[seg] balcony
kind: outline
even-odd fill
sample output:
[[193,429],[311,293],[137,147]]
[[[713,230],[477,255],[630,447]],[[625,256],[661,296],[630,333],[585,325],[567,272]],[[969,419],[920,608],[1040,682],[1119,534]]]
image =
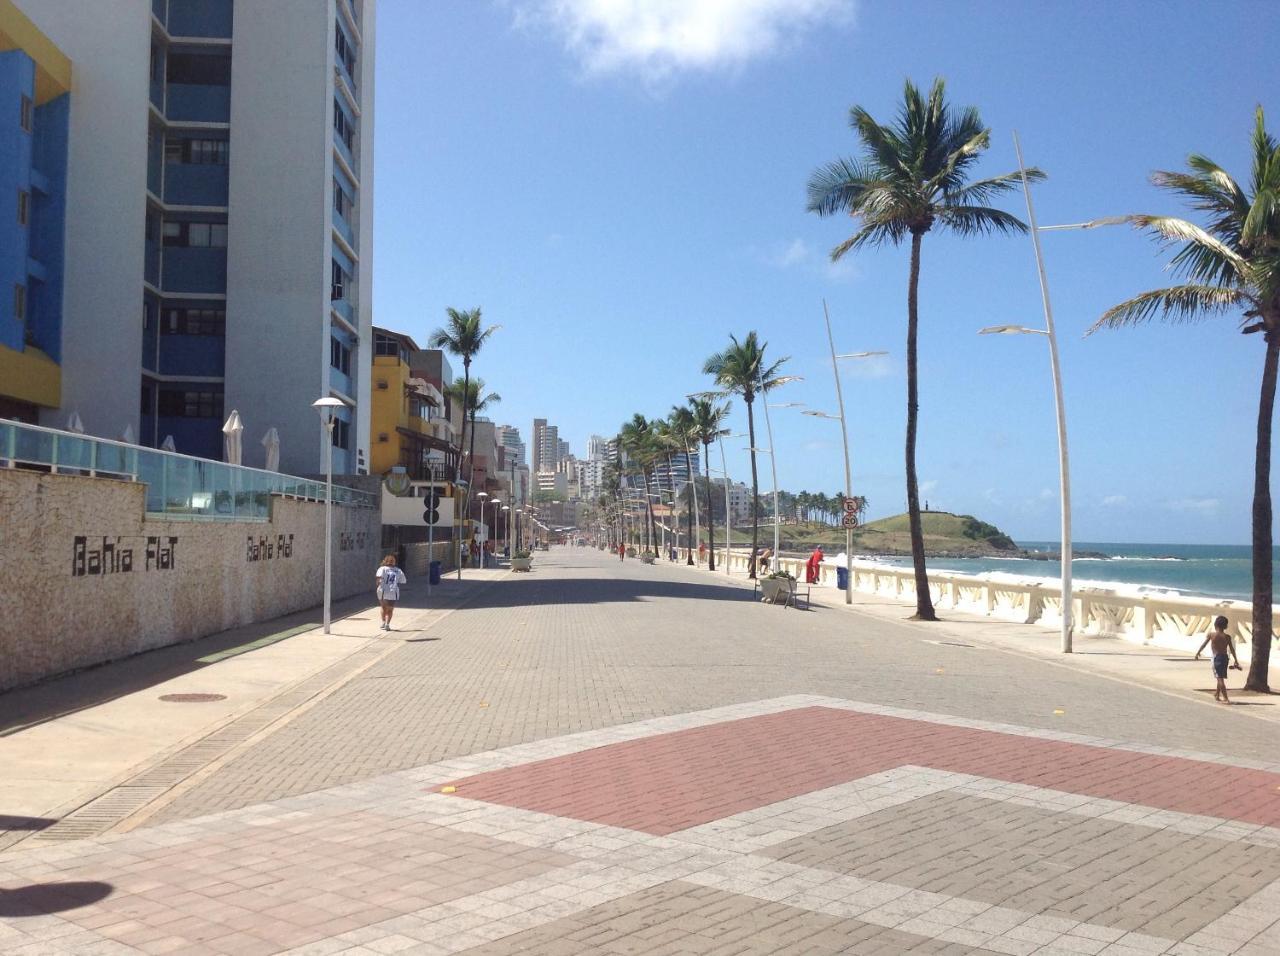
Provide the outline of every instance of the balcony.
[[230,114],[230,85],[169,83],[168,87],[166,117],[174,121],[228,123]]
[[161,247],[156,241],[148,240],[145,244],[145,253],[144,276],[145,281],[158,288],[160,283]]
[[163,288],[165,292],[210,293],[226,293],[226,273],[227,253],[225,248],[169,246],[163,249]]
[[331,309],[353,327],[356,325],[356,311],[351,302],[346,299],[331,299]]
[[347,243],[354,249],[356,248],[356,239],[353,227],[349,224],[345,218],[340,215],[335,211],[333,218],[333,223],[334,227]]
[[226,206],[228,201],[228,166],[211,164],[165,163],[164,202],[175,205],[204,206]]

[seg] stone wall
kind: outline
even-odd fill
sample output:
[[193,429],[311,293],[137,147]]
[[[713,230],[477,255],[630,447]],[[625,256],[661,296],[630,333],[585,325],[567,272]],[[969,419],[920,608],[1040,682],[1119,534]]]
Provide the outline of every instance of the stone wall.
[[[321,604],[323,598],[324,504],[273,497],[269,522],[167,520],[144,515],[145,484],[17,470],[0,470],[0,690],[76,669]],[[372,598],[375,570],[380,560],[380,516],[376,508],[334,507],[334,599],[367,590]]]

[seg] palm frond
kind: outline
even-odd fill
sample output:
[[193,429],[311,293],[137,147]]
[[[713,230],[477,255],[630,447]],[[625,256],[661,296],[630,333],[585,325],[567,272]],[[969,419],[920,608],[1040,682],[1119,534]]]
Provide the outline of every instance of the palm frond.
[[863,196],[869,188],[880,181],[855,160],[845,158],[834,161],[811,175],[807,187],[808,200],[806,210],[824,216],[840,212],[851,212],[857,209]]
[[[986,205],[998,195],[1016,190],[1022,186],[1021,171],[1013,171],[998,176],[990,177],[968,183],[944,194],[944,202],[948,204],[961,205]],[[1026,170],[1028,183],[1043,182],[1048,176],[1039,168],[1033,167]]]
[[885,174],[910,179],[914,178],[911,169],[904,160],[902,153],[903,144],[893,131],[879,124],[866,110],[859,106],[854,106],[850,112],[850,123],[862,141],[864,148],[880,169],[881,177]]
[[1280,191],[1268,188],[1260,190],[1254,195],[1252,203],[1241,230],[1240,241],[1242,245],[1251,246],[1269,241],[1275,243],[1280,242]]
[[1275,139],[1268,134],[1265,127],[1265,118],[1262,106],[1258,105],[1255,112],[1255,128],[1252,138],[1253,154],[1253,192],[1260,192],[1270,187],[1280,187],[1280,153]]
[[1201,227],[1189,221],[1176,217],[1144,215],[1135,215],[1127,218],[1137,227],[1149,229],[1166,242],[1182,241],[1184,245],[1171,261],[1171,267],[1201,281],[1223,285],[1231,283],[1239,277],[1244,266],[1244,260],[1239,253]]
[[883,222],[875,222],[865,225],[852,236],[842,242],[832,249],[830,256],[832,262],[837,261],[850,251],[865,245],[877,246],[889,242],[896,245],[908,235],[908,226],[899,219],[890,219]]
[[1252,298],[1239,289],[1199,284],[1188,284],[1144,293],[1108,309],[1098,321],[1086,331],[1086,337],[1103,328],[1118,328],[1138,324],[1155,319],[1175,324],[1197,322],[1251,304]]
[[1027,232],[1028,228],[1024,222],[1012,214],[991,207],[958,205],[941,207],[937,213],[937,222],[961,236],[988,234],[1014,234]]
[[1247,214],[1249,203],[1240,187],[1228,173],[1207,157],[1199,154],[1192,154],[1187,158],[1188,166],[1194,171],[1189,173],[1161,170],[1152,174],[1152,181],[1158,186],[1179,194],[1188,200],[1194,208],[1219,215],[1234,215],[1242,218]]

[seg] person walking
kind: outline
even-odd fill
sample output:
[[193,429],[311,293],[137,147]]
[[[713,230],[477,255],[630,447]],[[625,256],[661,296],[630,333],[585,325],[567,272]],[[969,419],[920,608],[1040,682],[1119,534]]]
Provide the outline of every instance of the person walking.
[[625,559],[626,546],[625,543],[620,543],[618,547],[618,554],[620,561],[624,561]]
[[1216,680],[1214,700],[1230,704],[1225,683],[1228,670],[1229,659],[1234,659],[1233,669],[1241,670],[1232,639],[1226,630],[1229,624],[1228,618],[1219,614],[1214,621],[1214,630],[1208,633],[1196,653],[1195,659],[1199,660],[1206,645],[1211,645],[1213,674]]
[[380,604],[382,621],[381,630],[390,631],[393,612],[399,597],[400,586],[407,583],[407,579],[403,571],[397,567],[397,558],[393,555],[386,555],[376,573],[377,586],[376,594]]

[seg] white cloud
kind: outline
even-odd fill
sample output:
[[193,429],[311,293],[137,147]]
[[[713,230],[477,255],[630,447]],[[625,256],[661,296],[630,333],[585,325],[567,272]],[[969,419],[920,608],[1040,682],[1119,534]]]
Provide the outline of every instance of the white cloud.
[[1178,499],[1173,499],[1165,502],[1165,507],[1173,511],[1199,513],[1205,515],[1210,515],[1216,513],[1221,503],[1219,498],[1197,497],[1192,496]]
[[1128,501],[1127,496],[1119,494],[1106,496],[1102,500],[1102,505],[1108,507],[1116,507],[1125,505]]
[[823,276],[831,281],[837,282],[857,278],[860,274],[852,257],[847,257],[833,263],[826,252],[820,251],[801,238],[796,238],[787,242],[777,244],[763,252],[753,250],[758,259],[770,267],[780,269],[801,269],[811,274]]
[[517,25],[550,28],[588,74],[637,73],[650,82],[662,82],[681,70],[707,71],[741,66],[753,59],[793,48],[805,32],[821,24],[848,24],[852,19],[855,0],[508,0],[514,7]]

